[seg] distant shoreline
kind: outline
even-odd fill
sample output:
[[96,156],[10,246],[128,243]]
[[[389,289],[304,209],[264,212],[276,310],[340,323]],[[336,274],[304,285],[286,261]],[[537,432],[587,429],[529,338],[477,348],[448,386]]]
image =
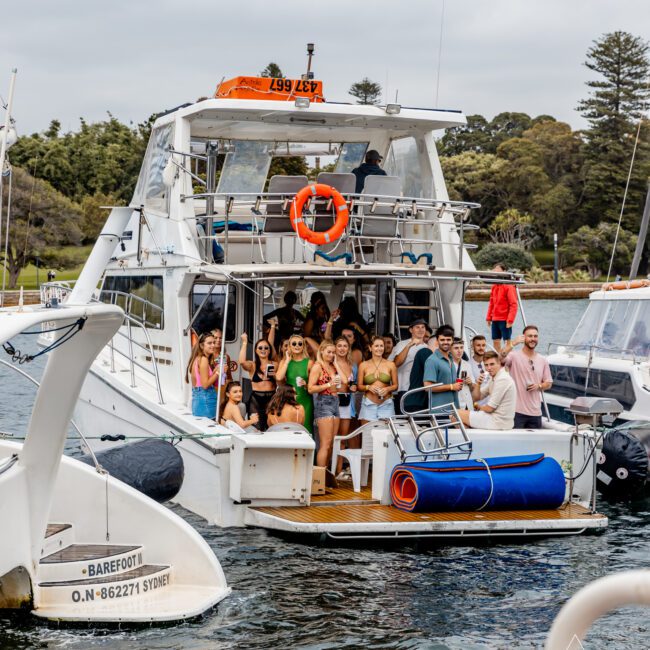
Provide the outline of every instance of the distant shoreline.
[[[600,288],[603,284],[599,282],[592,282],[588,283],[562,283],[558,284],[548,283],[527,284],[520,286],[520,292],[523,299],[555,299],[559,300],[570,299],[587,299],[590,293]],[[490,288],[481,284],[471,283],[466,292],[466,301],[489,301]],[[38,304],[40,300],[40,292],[36,290],[24,290],[23,295],[24,305]],[[18,290],[5,291],[3,306],[14,306],[18,304],[19,294]]]

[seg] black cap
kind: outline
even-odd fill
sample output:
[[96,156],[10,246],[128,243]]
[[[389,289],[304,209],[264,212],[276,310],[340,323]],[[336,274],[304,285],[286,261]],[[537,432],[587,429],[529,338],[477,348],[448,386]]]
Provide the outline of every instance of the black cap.
[[413,321],[409,324],[409,328],[420,324],[425,325],[428,329],[428,323],[423,319],[422,318],[418,318]]
[[382,157],[377,150],[369,150],[366,154],[365,156],[366,162],[376,161],[380,161],[383,159]]

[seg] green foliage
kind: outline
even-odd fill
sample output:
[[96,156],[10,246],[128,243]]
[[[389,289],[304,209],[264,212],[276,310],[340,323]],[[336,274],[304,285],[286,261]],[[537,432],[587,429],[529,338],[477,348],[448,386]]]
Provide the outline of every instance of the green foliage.
[[291,156],[287,157],[274,157],[272,160],[268,175],[267,176],[267,185],[273,175],[287,175],[291,176],[296,175],[307,175],[308,171],[308,166],[305,157],[301,156]]
[[284,78],[284,75],[281,70],[278,64],[274,63],[275,62],[270,62],[260,73],[260,77],[279,78]]
[[591,278],[588,272],[582,269],[574,269],[569,272],[569,282],[590,282]]
[[[49,183],[33,177],[22,169],[14,165],[13,174],[11,221],[9,232],[9,248],[7,252],[7,266],[9,274],[9,288],[15,287],[20,270],[40,256],[46,256],[48,265],[63,268],[71,262],[59,247],[67,245],[77,245],[81,242],[82,234],[78,224],[82,218],[81,210],[75,203],[55,190]],[[3,247],[0,259],[4,257]],[[4,231],[1,235],[4,242]],[[6,229],[6,221],[2,221]]]
[[82,119],[78,131],[60,135],[60,122],[53,120],[46,132],[20,138],[12,148],[11,159],[13,163],[24,168],[37,178],[47,181],[58,191],[78,203],[85,197],[101,193],[113,196],[115,200],[125,203],[131,199],[149,136],[152,119],[134,128],[125,125],[109,114],[108,120],[91,124]]
[[80,223],[84,245],[95,241],[101,229],[106,221],[109,211],[101,207],[106,206],[124,205],[125,201],[119,201],[109,194],[99,192],[91,196],[85,196],[81,201],[80,207],[84,217]]
[[533,255],[519,246],[512,244],[491,243],[482,247],[474,258],[475,265],[480,269],[491,269],[495,264],[499,262],[503,264],[509,269],[514,269],[525,272],[530,270],[534,266],[535,262]]
[[[645,41],[626,32],[618,31],[601,36],[587,52],[586,67],[598,76],[586,83],[590,90],[590,96],[579,102],[578,109],[591,125],[586,132],[584,201],[581,207],[586,224],[594,225],[603,219],[618,220],[635,140],[638,120],[642,118],[649,105],[650,91],[648,80],[650,73],[649,48]],[[650,148],[648,144],[647,125],[644,125],[629,188],[624,226],[637,230],[645,194],[646,182],[650,168]]]
[[[617,228],[616,224],[601,222],[595,227],[583,226],[566,237],[560,248],[561,253],[568,264],[585,266],[591,278],[596,278],[603,274],[607,273]],[[636,244],[637,237],[621,227],[618,237],[612,270],[616,274],[623,274],[628,272]]]
[[498,159],[495,155],[469,151],[450,157],[441,157],[440,162],[446,179],[449,195],[452,200],[465,201],[480,203],[481,208],[473,212],[473,217],[476,223],[482,227],[487,225],[495,215],[505,207],[503,196],[503,190],[500,184],[501,170],[505,162]]
[[527,250],[531,248],[536,238],[534,229],[532,216],[526,214],[522,214],[514,208],[510,208],[499,213],[490,224],[487,230],[492,241],[496,243],[515,244]]
[[549,271],[544,270],[538,266],[534,266],[525,274],[525,278],[528,283],[532,283],[534,284],[544,282],[551,282],[553,279],[553,273]]
[[382,90],[381,85],[372,81],[365,76],[360,82],[356,82],[351,85],[349,92],[349,94],[356,98],[357,104],[374,105],[378,104]]

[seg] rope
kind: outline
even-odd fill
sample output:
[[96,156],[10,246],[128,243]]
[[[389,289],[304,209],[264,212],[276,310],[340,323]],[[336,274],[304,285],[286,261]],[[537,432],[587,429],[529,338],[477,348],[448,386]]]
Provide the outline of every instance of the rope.
[[642,120],[640,119],[638,123],[637,131],[631,159],[622,203],[619,217],[612,252],[610,259],[606,282],[609,282],[613,264],[614,257],[622,221],[623,214],[629,187],[636,153],[639,140]]
[[493,495],[494,485],[492,474],[488,464],[486,460],[481,458],[477,458],[476,460],[484,465],[487,471],[490,482],[490,492],[488,497],[484,504],[476,510],[480,511],[487,507],[490,502]]
[[[50,330],[46,330],[43,332],[58,331],[63,329],[67,330],[60,338],[34,355],[24,354],[14,348],[10,341],[3,343],[3,350],[12,357],[12,361],[17,362],[21,365],[32,361],[40,356],[45,354],[59,347],[73,338],[76,334],[82,330],[85,323],[86,318],[80,318],[70,325]],[[38,334],[38,332],[25,332],[28,334]]]

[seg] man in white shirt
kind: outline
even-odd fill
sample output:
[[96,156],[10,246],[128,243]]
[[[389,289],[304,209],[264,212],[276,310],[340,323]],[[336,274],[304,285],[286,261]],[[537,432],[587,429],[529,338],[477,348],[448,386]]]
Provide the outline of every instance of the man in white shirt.
[[402,395],[409,390],[410,376],[413,363],[416,354],[419,350],[427,347],[424,339],[427,332],[427,322],[423,319],[416,319],[409,326],[410,339],[397,343],[389,357],[389,360],[394,361],[398,370],[398,390],[394,395],[395,412],[400,415],[399,405]]
[[[459,415],[464,425],[474,428],[500,430],[513,429],[516,403],[516,390],[515,383],[501,363],[500,357],[496,352],[490,351],[483,356],[484,367],[491,379],[488,386],[484,386],[483,375],[477,380],[472,392],[476,410],[460,410]],[[487,403],[479,405],[478,400],[488,396]]]

